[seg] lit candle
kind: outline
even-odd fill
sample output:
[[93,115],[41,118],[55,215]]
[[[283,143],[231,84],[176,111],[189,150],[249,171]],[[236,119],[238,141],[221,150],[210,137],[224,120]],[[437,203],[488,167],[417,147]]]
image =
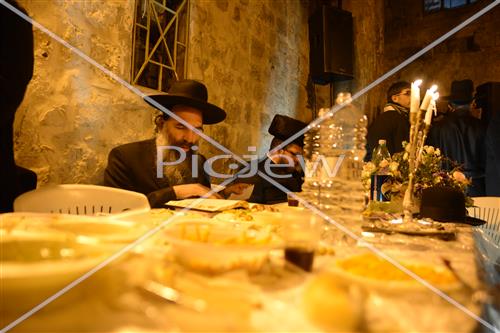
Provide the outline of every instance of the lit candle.
[[420,104],[420,109],[423,110],[427,110],[429,106],[429,104],[432,98],[434,93],[437,89],[437,85],[433,85],[430,89],[427,89],[427,90],[421,105]]
[[415,114],[418,110],[419,105],[420,101],[420,90],[419,86],[420,86],[422,82],[423,81],[419,79],[411,83],[411,91],[410,108],[410,112]]
[[432,118],[433,111],[436,109],[436,102],[435,102],[439,96],[439,92],[438,94],[437,92],[433,94],[429,103],[428,102],[428,107],[426,111],[424,122],[427,126],[430,126]]

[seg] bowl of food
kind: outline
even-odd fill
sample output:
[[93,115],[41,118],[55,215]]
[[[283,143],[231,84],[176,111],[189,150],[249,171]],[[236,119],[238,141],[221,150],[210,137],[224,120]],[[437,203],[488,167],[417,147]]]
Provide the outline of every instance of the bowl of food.
[[263,229],[248,228],[240,225],[214,222],[210,220],[186,220],[166,227],[164,233],[165,239],[171,246],[173,256],[178,262],[195,270],[210,272],[218,272],[241,268],[253,271],[259,270],[267,259],[269,252],[274,249],[282,247],[282,240],[273,233]]
[[45,232],[64,233],[71,237],[78,238],[79,242],[97,243],[106,244],[129,243],[140,237],[145,231],[145,226],[138,223],[101,216],[85,216],[62,214],[22,213],[10,213],[2,216],[0,229],[9,230],[13,229],[34,232]]
[[394,293],[417,291],[417,292],[427,290],[425,282],[443,291],[449,292],[458,290],[463,287],[452,272],[444,266],[431,263],[411,260],[397,260],[401,268],[396,266],[372,253],[363,253],[336,260],[333,264],[328,267],[328,271],[334,273],[339,279],[358,284],[360,286],[369,290],[374,290],[383,292]]
[[99,246],[79,243],[73,238],[59,232],[39,231],[35,232],[15,229],[3,233],[0,239],[0,263],[2,268],[0,272],[0,282],[2,286],[2,297],[9,306],[9,310],[19,311],[33,307],[81,276],[105,260],[111,253]]

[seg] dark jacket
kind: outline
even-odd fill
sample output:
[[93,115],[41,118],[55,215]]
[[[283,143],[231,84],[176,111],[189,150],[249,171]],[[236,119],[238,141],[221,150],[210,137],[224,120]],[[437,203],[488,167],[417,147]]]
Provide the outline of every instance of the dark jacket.
[[402,142],[404,141],[409,142],[410,125],[409,121],[408,110],[396,104],[388,103],[384,109],[385,111],[379,115],[368,129],[365,161],[370,161],[373,149],[378,146],[378,142],[381,138],[386,140],[386,145],[391,155],[397,152],[403,151]]
[[496,110],[491,119],[487,130],[486,139],[487,160],[486,161],[486,175],[485,179],[486,187],[486,196],[500,196],[500,110]]
[[440,149],[443,155],[461,165],[466,176],[472,179],[472,183],[468,190],[468,195],[473,196],[485,196],[485,183],[484,183],[486,159],[485,138],[486,129],[483,123],[479,119],[472,117],[469,113],[468,106],[461,106],[452,112],[448,112],[442,119],[433,123],[428,135],[427,145],[428,144]]
[[[157,173],[156,160],[157,156],[155,139],[148,140],[130,143],[113,148],[109,154],[107,166],[104,175],[104,185],[142,193],[147,196],[151,207],[156,208],[163,207],[167,201],[177,199],[173,188],[168,182],[167,178],[158,178]],[[202,167],[205,160],[204,156],[199,155],[199,168],[198,177],[183,182],[183,184],[195,183],[199,183],[210,188],[210,182]]]
[[[277,187],[276,186],[260,176],[257,174],[249,178],[237,178],[234,182],[241,182],[253,184],[254,188],[250,198],[248,200],[249,202],[266,204],[273,204],[287,201],[287,193]],[[300,192],[303,181],[303,173],[295,171],[291,173],[291,177],[285,178],[279,178],[268,176],[276,182],[283,186],[287,191],[296,192]],[[267,174],[265,170],[265,165],[267,158],[263,158],[258,164],[258,170],[265,174]],[[276,174],[285,174],[289,173],[282,168],[276,167],[271,169],[271,171]],[[270,162],[271,166],[274,163]]]
[[[26,180],[20,177],[25,173],[18,174],[22,170],[15,165],[13,145],[13,125],[16,111],[23,99],[28,84],[32,77],[34,60],[33,51],[33,36],[32,25],[4,6],[0,4],[0,213],[12,211],[13,199],[25,189],[19,185]],[[23,9],[17,5],[15,1],[7,1],[7,2],[25,13]],[[29,177],[37,176],[31,172]]]

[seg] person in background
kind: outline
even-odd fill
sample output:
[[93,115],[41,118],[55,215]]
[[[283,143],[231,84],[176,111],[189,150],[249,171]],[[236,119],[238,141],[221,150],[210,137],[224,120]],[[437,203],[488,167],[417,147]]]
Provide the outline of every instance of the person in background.
[[[14,199],[22,193],[36,188],[37,176],[34,172],[16,165],[14,157],[13,130],[13,125],[17,109],[23,100],[27,86],[33,75],[34,58],[33,51],[33,38],[32,25],[5,6],[0,5],[0,213],[12,211]],[[26,13],[15,1],[8,0],[7,3]]]
[[[210,189],[210,183],[208,175],[204,171],[203,164],[206,160],[202,155],[197,153],[198,134],[179,121],[162,113],[155,118],[157,138],[130,143],[113,148],[109,154],[108,163],[104,175],[104,185],[144,193],[147,197],[152,208],[163,207],[166,202],[172,200],[204,196]],[[167,94],[163,94],[148,96],[171,111],[176,115],[195,128],[202,131],[203,125],[219,123],[225,119],[226,115],[225,111],[215,105],[208,103],[208,93],[204,84],[194,80],[183,80],[173,83]],[[197,159],[197,174],[193,172],[192,162],[195,155]],[[214,193],[209,198],[221,198],[220,194]],[[225,194],[231,192],[230,187]],[[162,155],[158,160],[158,154]]]
[[[258,165],[258,170],[267,175],[285,188],[290,192],[300,192],[304,175],[300,161],[303,153],[303,136],[299,137],[284,147],[273,152],[273,149],[298,132],[306,127],[307,123],[282,115],[275,115],[269,128],[268,131],[273,137],[270,145],[270,149],[265,158],[260,159]],[[241,173],[237,174],[233,184],[242,183],[253,184],[254,188],[248,201],[250,202],[266,204],[273,204],[287,201],[287,193],[259,175],[258,174],[248,178],[240,178]],[[266,171],[266,162],[269,166],[269,170],[279,176],[276,177]]]
[[488,125],[486,136],[486,159],[485,182],[485,196],[496,196],[500,197],[500,110],[494,110]]
[[485,167],[486,161],[485,138],[486,127],[480,120],[471,115],[471,104],[473,101],[473,81],[468,80],[453,81],[451,85],[451,94],[442,98],[448,101],[448,110],[442,118],[433,122],[428,135],[427,145],[428,144],[440,149],[444,156],[456,162],[463,167],[464,174],[473,181],[467,192],[468,196],[483,196],[485,193]]
[[395,153],[403,150],[402,141],[409,141],[410,124],[409,119],[409,112],[411,93],[411,86],[409,82],[403,81],[399,81],[392,84],[387,91],[387,102],[384,107],[383,111],[375,120],[368,129],[365,161],[370,161],[372,156],[373,149],[377,146],[380,139],[386,140],[386,145],[391,155]]

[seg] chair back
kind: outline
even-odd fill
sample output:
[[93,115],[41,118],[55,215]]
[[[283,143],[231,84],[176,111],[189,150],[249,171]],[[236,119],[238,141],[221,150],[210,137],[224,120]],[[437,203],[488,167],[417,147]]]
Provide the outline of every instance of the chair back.
[[125,211],[149,211],[150,207],[147,197],[143,194],[126,190],[96,185],[76,184],[64,184],[60,185],[51,185],[27,192],[16,198],[14,202],[14,212],[21,212],[50,213],[56,213],[80,215],[108,215],[121,213]]
[[500,243],[500,197],[474,197],[474,206],[468,208],[469,215],[486,221],[487,223],[479,227],[490,236],[495,243]]

